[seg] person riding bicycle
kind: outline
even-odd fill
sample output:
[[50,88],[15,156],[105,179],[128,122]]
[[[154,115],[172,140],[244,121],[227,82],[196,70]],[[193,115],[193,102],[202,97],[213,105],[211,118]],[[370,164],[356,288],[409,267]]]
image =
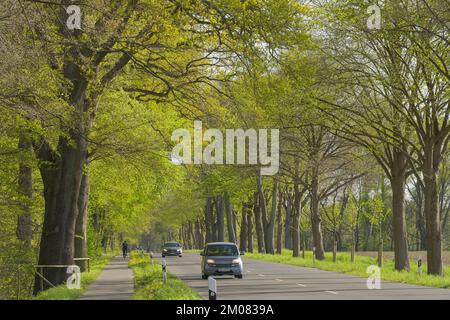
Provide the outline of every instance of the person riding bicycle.
[[126,241],[125,240],[122,244],[122,248],[123,256],[124,260],[127,256],[128,250],[128,245]]

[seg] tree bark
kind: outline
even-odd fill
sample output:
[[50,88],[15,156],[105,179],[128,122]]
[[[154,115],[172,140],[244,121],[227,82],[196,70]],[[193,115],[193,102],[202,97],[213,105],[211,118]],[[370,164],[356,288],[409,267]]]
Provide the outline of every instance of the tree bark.
[[208,197],[206,201],[205,210],[205,227],[206,231],[205,240],[206,244],[214,241],[213,228],[213,223],[214,225],[213,218],[213,214],[212,210],[213,210],[212,198]]
[[313,243],[315,248],[316,256],[316,260],[325,260],[325,253],[323,241],[322,226],[321,227],[322,219],[319,212],[319,200],[320,202],[319,194],[318,167],[314,167],[312,172],[311,193],[311,219],[313,238]]
[[[43,228],[41,238],[38,265],[73,265],[75,227],[78,211],[78,200],[85,161],[87,153],[87,144],[84,134],[85,130],[83,121],[80,121],[78,130],[70,130],[70,137],[61,137],[58,144],[59,156],[50,154],[39,147],[38,153],[45,152],[50,164],[46,162],[41,163],[40,169],[44,185],[45,208]],[[65,268],[44,268],[44,277],[54,285],[58,285],[66,281],[67,275]],[[35,295],[40,291],[40,279],[37,275],[34,290]],[[44,282],[44,290],[50,287]]]
[[280,200],[278,201],[277,214],[277,237],[276,252],[277,254],[281,254],[283,245],[282,241],[283,233],[283,228],[282,209],[283,197],[284,196],[280,195]]
[[407,157],[401,150],[394,150],[392,168],[391,182],[392,194],[393,233],[395,268],[397,270],[410,270],[408,251],[407,228],[404,208],[405,194],[405,188],[407,164]]
[[195,227],[196,245],[196,249],[200,249],[204,247],[203,239],[201,231],[201,222],[198,220],[197,219],[195,223]]
[[[21,212],[18,216],[16,234],[17,232],[17,238],[23,243],[26,248],[31,248],[32,236],[32,226],[31,203],[33,198],[32,181],[32,168],[27,163],[27,159],[23,160],[21,159],[19,164],[18,183],[18,191],[20,196],[24,198],[20,205]],[[32,144],[22,133],[19,137],[18,149],[23,153],[21,156],[27,156],[32,154]]]
[[[86,167],[85,172],[82,177],[79,196],[78,201],[78,214],[76,222],[75,230],[74,249],[75,250],[74,255],[77,258],[87,258],[88,253],[87,250],[87,234],[88,212],[89,186],[89,174],[87,171],[88,161],[86,161]],[[84,272],[86,269],[86,261],[77,261],[76,265],[77,264],[80,268],[81,272]]]
[[300,225],[301,207],[302,195],[300,191],[299,186],[298,178],[296,178],[294,184],[294,199],[293,214],[292,235],[293,257],[300,257]]
[[259,203],[259,192],[255,193],[254,202],[255,200],[254,206],[255,226],[256,230],[258,253],[265,253],[264,242],[263,226],[262,224],[261,209]]
[[267,204],[266,197],[264,193],[263,183],[262,178],[260,171],[259,170],[257,178],[257,185],[258,199],[260,218],[262,222],[262,235],[264,243],[264,248],[263,246],[262,252],[269,253],[270,250],[273,251],[273,229],[271,237],[267,234],[269,225],[270,224],[267,218]]
[[424,209],[426,217],[427,237],[427,273],[433,275],[443,275],[442,252],[442,243],[441,224],[438,203],[438,189],[436,173],[438,169],[438,156],[430,146],[427,146],[424,156],[423,174],[424,186]]
[[227,192],[225,192],[224,195],[225,208],[227,223],[228,238],[229,242],[236,243],[235,232],[234,230],[233,219],[232,205]]
[[217,241],[220,242],[224,242],[225,240],[225,236],[224,215],[224,204],[223,197],[220,195],[216,197],[216,203],[217,223]]
[[253,230],[252,213],[250,209],[247,214],[247,244],[248,242],[247,246],[248,252],[253,253],[254,249],[253,248]]
[[238,222],[237,224],[238,219],[237,212],[236,210],[232,210],[232,215],[233,227],[234,237],[236,240],[236,244],[240,245],[237,243],[238,239]]
[[284,243],[284,247],[287,249],[292,249],[292,209],[291,200],[289,194],[289,190],[287,190],[284,204],[285,210],[285,232],[284,239],[285,239]]
[[241,225],[240,232],[240,251],[247,251],[247,237],[248,233],[247,228],[247,209],[245,205],[244,204],[242,211]]
[[278,192],[279,186],[278,177],[274,177],[274,181],[272,193],[272,201],[271,214],[268,222],[267,222],[264,234],[265,238],[266,253],[273,254],[275,254],[274,243],[275,220],[276,219],[278,202]]

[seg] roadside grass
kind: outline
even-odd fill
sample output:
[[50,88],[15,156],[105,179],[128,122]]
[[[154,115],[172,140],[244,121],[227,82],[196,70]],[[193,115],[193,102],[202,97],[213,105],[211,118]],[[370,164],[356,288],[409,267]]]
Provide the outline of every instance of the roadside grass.
[[116,254],[110,253],[95,258],[91,260],[90,272],[83,272],[81,275],[81,289],[70,289],[64,284],[58,286],[54,288],[49,289],[40,293],[36,296],[31,299],[36,300],[75,300],[79,298],[84,292],[89,284],[90,284],[98,277],[105,266]]
[[[305,258],[297,257],[292,257],[292,250],[283,250],[282,255],[277,255],[254,253],[245,253],[245,258],[263,260],[271,262],[309,267],[367,277],[370,275],[366,273],[367,267],[371,265],[377,265],[377,259],[364,256],[355,256],[355,261],[353,264],[350,259],[350,253],[340,252],[337,255],[337,260],[335,264],[332,260],[332,253],[326,253],[326,259],[322,261],[315,260],[313,263],[312,251],[305,252]],[[418,269],[417,262],[413,260],[410,261],[411,272],[403,271],[396,271],[394,267],[394,261],[384,259],[381,271],[381,279],[383,280],[441,288],[450,288],[450,266],[444,266],[444,277],[426,275],[427,269],[425,263],[423,266],[423,272],[422,276],[418,276]]]
[[201,297],[181,280],[176,277],[169,272],[167,272],[167,281],[165,285],[163,282],[162,268],[158,260],[152,259],[146,254],[141,254],[137,251],[132,251],[129,266],[133,271],[134,275],[135,289],[134,300],[201,300]]

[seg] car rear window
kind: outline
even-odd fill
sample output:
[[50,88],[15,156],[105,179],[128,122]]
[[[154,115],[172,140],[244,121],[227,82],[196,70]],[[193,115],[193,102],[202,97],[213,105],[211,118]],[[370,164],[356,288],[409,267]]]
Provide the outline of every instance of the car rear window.
[[238,251],[236,246],[230,245],[208,245],[206,249],[206,255],[209,256],[234,256],[238,255]]

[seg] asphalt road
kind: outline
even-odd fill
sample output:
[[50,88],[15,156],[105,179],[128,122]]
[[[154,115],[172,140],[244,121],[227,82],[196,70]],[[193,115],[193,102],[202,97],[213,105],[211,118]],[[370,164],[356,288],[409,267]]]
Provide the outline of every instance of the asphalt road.
[[[366,278],[311,268],[299,267],[243,258],[244,266],[244,278],[240,280],[228,276],[216,277],[217,281],[218,299],[223,300],[344,300],[391,300],[406,299],[411,300],[438,299],[450,300],[450,290],[403,284],[399,283],[381,281],[381,289],[368,290],[366,283]],[[207,280],[202,280],[200,270],[200,255],[196,253],[185,253],[183,257],[166,257],[168,271],[184,281],[204,298],[207,299],[208,295]],[[161,259],[160,255],[155,257]]]

